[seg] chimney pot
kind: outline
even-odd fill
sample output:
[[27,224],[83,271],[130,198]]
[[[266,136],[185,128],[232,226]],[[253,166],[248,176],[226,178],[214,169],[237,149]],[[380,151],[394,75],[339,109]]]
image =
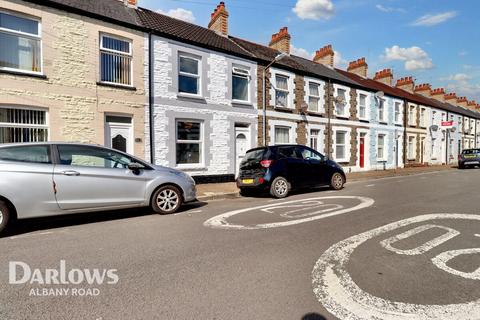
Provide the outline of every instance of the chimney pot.
[[329,44],[318,50],[317,50],[314,58],[314,62],[322,64],[329,66],[333,68],[334,64],[334,52],[333,48],[331,44]]
[[222,0],[217,7],[216,7],[211,15],[211,20],[208,25],[209,29],[214,31],[223,36],[228,36],[228,19],[229,15],[225,8],[225,4]]
[[392,86],[393,76],[392,70],[390,69],[383,69],[383,70],[376,72],[373,80],[383,83],[389,86]]
[[288,32],[288,28],[286,27],[282,27],[279,31],[278,33],[273,34],[270,42],[269,47],[285,53],[290,54],[290,43],[291,37],[289,33]]
[[367,77],[368,71],[368,64],[366,63],[365,56],[361,58],[353,61],[349,63],[347,70],[349,72],[356,74],[365,78]]

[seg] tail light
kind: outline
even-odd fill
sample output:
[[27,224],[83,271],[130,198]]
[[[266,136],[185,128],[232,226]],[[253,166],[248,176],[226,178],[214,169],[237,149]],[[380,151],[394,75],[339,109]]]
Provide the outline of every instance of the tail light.
[[258,180],[259,183],[262,184],[266,181],[265,180],[263,177],[260,177]]
[[273,161],[274,160],[262,160],[261,162],[260,160],[260,165],[265,168],[269,168],[272,165]]

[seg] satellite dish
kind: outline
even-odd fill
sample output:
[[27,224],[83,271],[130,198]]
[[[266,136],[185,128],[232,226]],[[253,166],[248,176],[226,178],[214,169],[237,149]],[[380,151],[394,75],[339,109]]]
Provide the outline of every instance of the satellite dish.
[[301,105],[300,110],[302,114],[306,114],[308,110],[308,104],[305,102],[304,101]]
[[432,125],[431,127],[430,125],[430,130],[435,132],[438,131],[439,128],[438,125]]
[[343,96],[338,96],[334,98],[335,102],[335,103],[340,104],[345,104],[345,100]]
[[384,93],[383,91],[379,91],[375,93],[375,97],[378,99],[380,99],[384,97]]
[[456,131],[456,129],[457,128],[453,127],[451,128],[450,129],[450,130],[452,133]]

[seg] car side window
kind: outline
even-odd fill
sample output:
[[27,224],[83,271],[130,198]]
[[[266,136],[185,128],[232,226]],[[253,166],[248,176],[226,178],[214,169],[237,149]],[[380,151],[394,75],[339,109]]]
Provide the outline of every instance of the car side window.
[[32,163],[38,163],[47,164],[51,163],[50,146],[46,145],[35,145],[33,146],[14,146],[10,147],[0,148],[0,160],[7,161],[19,162]]
[[300,147],[296,150],[303,156],[301,157],[305,160],[313,160],[320,161],[323,159],[321,155],[313,151],[306,148],[302,148]]
[[135,162],[133,159],[122,154],[114,151],[102,148],[89,146],[67,145],[59,145],[58,149],[61,165],[66,165],[87,167],[106,168],[127,168],[130,163]]
[[297,159],[299,158],[299,154],[296,152],[295,147],[279,147],[277,152],[278,156],[279,159],[286,158],[292,158]]

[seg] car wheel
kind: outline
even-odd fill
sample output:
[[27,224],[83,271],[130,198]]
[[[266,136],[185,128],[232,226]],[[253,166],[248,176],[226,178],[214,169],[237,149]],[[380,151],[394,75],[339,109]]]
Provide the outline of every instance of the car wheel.
[[288,194],[290,190],[290,185],[286,179],[282,177],[278,177],[273,180],[273,181],[270,188],[270,193],[273,197],[278,198],[285,198]]
[[339,173],[337,172],[332,175],[330,185],[332,189],[336,190],[340,190],[344,187],[345,181],[344,177]]
[[151,206],[153,210],[157,213],[162,214],[168,214],[175,213],[179,209],[183,202],[182,193],[174,186],[168,185],[160,188],[153,194]]
[[5,203],[1,201],[0,202],[0,233],[5,229],[8,223],[10,214],[9,209]]

